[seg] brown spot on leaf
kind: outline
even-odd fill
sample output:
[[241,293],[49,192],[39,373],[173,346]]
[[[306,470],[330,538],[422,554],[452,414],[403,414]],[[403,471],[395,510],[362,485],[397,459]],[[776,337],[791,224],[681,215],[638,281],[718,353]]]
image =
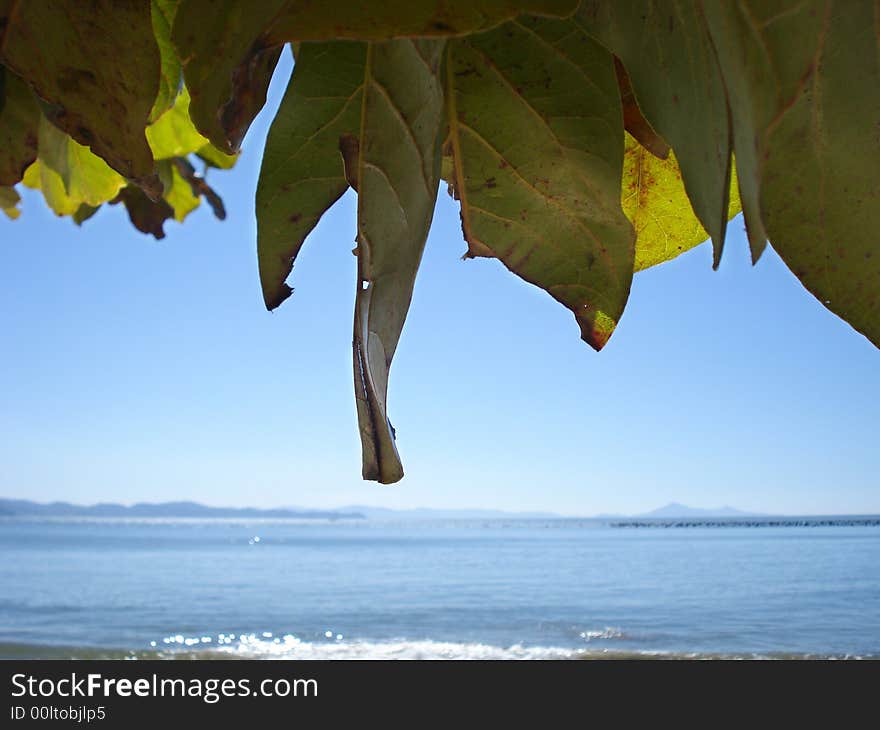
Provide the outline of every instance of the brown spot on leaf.
[[354,135],[349,133],[345,133],[339,137],[338,147],[343,159],[343,168],[345,177],[349,185],[357,192],[358,190],[358,165],[360,153],[360,146],[358,138]]

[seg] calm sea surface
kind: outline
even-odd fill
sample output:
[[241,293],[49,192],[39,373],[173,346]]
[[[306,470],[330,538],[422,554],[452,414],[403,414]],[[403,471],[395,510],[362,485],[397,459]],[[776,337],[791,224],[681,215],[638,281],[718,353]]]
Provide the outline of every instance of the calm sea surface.
[[34,521],[0,518],[0,657],[217,656],[318,658],[562,658],[593,654],[600,656],[880,657],[880,527],[702,527],[671,529],[618,529],[596,521],[305,524],[251,521]]

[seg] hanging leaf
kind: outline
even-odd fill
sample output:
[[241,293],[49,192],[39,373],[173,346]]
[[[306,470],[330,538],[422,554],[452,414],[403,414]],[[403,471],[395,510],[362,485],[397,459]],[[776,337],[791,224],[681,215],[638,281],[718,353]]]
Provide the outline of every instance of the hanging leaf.
[[42,179],[51,174],[57,174],[62,182],[65,195],[68,200],[61,206],[65,211],[72,206],[74,211],[82,204],[97,206],[114,198],[125,184],[125,180],[108,166],[106,162],[94,154],[86,147],[78,143],[44,118],[41,118],[39,126],[39,159],[41,163]]
[[20,201],[20,197],[15,188],[11,187],[0,186],[0,208],[7,217],[13,220],[18,218],[21,212],[17,206]]
[[14,4],[14,12],[7,10],[0,60],[30,84],[44,101],[52,122],[79,143],[87,146],[120,174],[142,186],[153,196],[161,195],[161,185],[155,175],[153,160],[144,132],[159,86],[160,58],[151,23],[150,5],[145,2],[117,2],[113,0],[56,0],[52,2],[19,2]]
[[193,211],[200,206],[201,198],[193,192],[192,187],[188,181],[184,179],[179,170],[172,160],[163,160],[158,163],[158,171],[164,187],[163,198],[173,209],[173,216],[176,221],[181,222]]
[[878,10],[869,3],[836,3],[823,35],[817,67],[792,106],[777,120],[768,136],[762,168],[760,204],[771,245],[807,288],[827,307],[880,346],[880,147],[880,56],[878,52]]
[[387,416],[387,394],[389,370],[408,311],[417,272],[433,214],[440,177],[440,152],[444,121],[443,60],[445,40],[400,40],[369,44],[366,63],[358,167],[358,275],[353,342],[355,391],[363,454],[363,477],[385,483],[397,482],[404,474],[396,448],[394,431]]
[[192,98],[190,113],[196,128],[221,151],[228,154],[236,153],[250,124],[265,102],[265,97],[281,48],[268,46],[260,36],[284,0],[266,0],[256,3],[239,0],[183,0],[178,10],[172,32],[172,39],[182,60],[184,78]]
[[228,155],[219,151],[212,143],[207,143],[196,151],[197,156],[209,167],[226,170],[232,168],[238,160],[239,154]]
[[221,198],[207,183],[204,178],[196,173],[194,168],[188,160],[182,157],[172,158],[171,162],[184,181],[189,184],[192,194],[198,197],[204,197],[211,208],[216,218],[220,220],[224,220],[226,216],[225,207]]
[[718,57],[727,91],[733,126],[733,142],[746,228],[754,262],[758,260],[765,247],[767,236],[762,219],[760,200],[760,185],[763,164],[767,153],[769,129],[796,100],[816,64],[827,16],[828,0],[741,0],[735,3],[724,0],[703,0],[702,6]]
[[208,144],[207,139],[200,134],[193,125],[189,115],[190,97],[185,86],[180,92],[173,106],[164,113],[152,124],[146,128],[146,136],[154,157],[158,160],[184,156],[202,149]]
[[276,309],[293,291],[285,282],[303,242],[323,214],[348,188],[339,149],[340,137],[359,134],[366,45],[360,43],[301,43],[292,77],[268,135],[256,196],[257,232],[257,248],[264,301],[268,309]]
[[[623,170],[622,205],[636,232],[635,259],[635,271],[639,271],[672,259],[707,240],[709,236],[692,211],[682,180],[682,173],[673,152],[664,161],[649,152],[627,134]],[[741,210],[735,173],[732,173],[730,201],[726,218],[731,219]]]
[[90,206],[86,204],[82,204],[72,216],[73,221],[79,226],[80,226],[87,220],[94,216],[100,208],[100,206]]
[[0,66],[0,186],[12,186],[20,181],[27,167],[36,159],[38,142],[38,128],[40,117],[39,107],[30,89],[11,71]]
[[160,56],[160,75],[158,92],[150,114],[149,121],[154,121],[173,105],[180,89],[181,75],[180,61],[171,41],[171,31],[180,0],[151,0],[151,21],[153,30]]
[[707,27],[698,4],[684,0],[648,4],[640,0],[583,0],[576,16],[581,25],[620,58],[627,72],[639,106],[651,126],[675,151],[693,210],[713,239],[715,268],[720,262],[727,222],[731,144],[726,93]]
[[166,236],[163,227],[165,221],[174,217],[174,211],[168,202],[163,199],[154,202],[138,187],[130,185],[123,188],[116,197],[110,202],[115,205],[121,203],[125,206],[131,223],[141,232],[153,235],[158,241]]
[[624,147],[620,100],[612,56],[570,21],[523,19],[486,33],[452,41],[449,69],[451,140],[455,165],[455,193],[460,197],[462,225],[471,256],[496,255],[514,273],[546,290],[574,313],[584,340],[598,350],[606,344],[623,310],[633,274],[633,230],[622,211],[620,187]]
[[578,0],[394,0],[367,3],[351,0],[303,3],[296,0],[266,0],[256,3],[246,0],[183,0],[175,20],[173,39],[184,65],[184,76],[193,98],[192,115],[197,128],[223,152],[236,153],[250,123],[265,101],[265,93],[282,44],[289,41],[368,40],[384,40],[400,36],[455,35],[489,28],[522,12],[566,16],[575,10]]
[[619,59],[615,57],[615,67],[621,98],[624,128],[643,147],[657,157],[663,160],[667,159],[670,153],[669,145],[653,128],[642,113],[634,94],[628,74]]

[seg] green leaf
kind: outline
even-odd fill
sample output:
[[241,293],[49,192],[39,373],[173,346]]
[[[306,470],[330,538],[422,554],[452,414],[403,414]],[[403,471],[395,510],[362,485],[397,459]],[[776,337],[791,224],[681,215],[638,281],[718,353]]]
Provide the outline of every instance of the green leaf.
[[20,197],[17,191],[12,187],[0,186],[0,208],[6,216],[13,220],[18,218],[21,212],[17,206],[20,201]]
[[642,0],[584,0],[575,16],[581,25],[620,58],[628,74],[639,106],[650,125],[675,151],[693,210],[713,239],[715,268],[719,265],[726,229],[730,180],[731,138],[726,93],[708,30],[698,3],[686,0],[673,0],[661,3],[646,3]]
[[450,124],[455,170],[454,188],[461,201],[462,225],[471,256],[494,255],[523,279],[541,287],[574,313],[584,340],[598,350],[607,342],[625,306],[632,278],[634,257],[633,230],[621,208],[621,181],[624,143],[620,99],[612,55],[570,21],[522,19],[489,32],[452,41],[448,68]]
[[173,106],[163,114],[157,120],[146,129],[146,136],[154,157],[159,160],[188,155],[201,149],[208,144],[207,139],[200,134],[193,125],[189,115],[190,97],[185,86],[179,94]]
[[57,174],[62,182],[66,200],[56,211],[61,215],[61,208],[65,211],[72,207],[74,212],[81,204],[97,206],[114,198],[125,184],[125,180],[85,146],[81,145],[44,118],[41,118],[39,128],[39,159],[41,163],[41,179],[45,179],[47,175]]
[[196,128],[221,151],[229,155],[237,152],[250,124],[265,102],[267,88],[281,51],[281,47],[269,47],[260,37],[265,27],[283,3],[283,0],[262,0],[258,3],[241,0],[182,0],[172,31],[172,39],[182,60],[184,78],[192,96],[191,115]]
[[579,0],[385,0],[381,2],[362,2],[355,0],[331,3],[304,3],[297,0],[288,0],[272,19],[266,30],[266,40],[269,44],[289,41],[346,39],[365,40],[384,40],[405,36],[437,37],[456,36],[488,30],[523,13],[560,17],[569,16],[576,8]]
[[353,342],[355,391],[363,454],[363,477],[385,483],[397,482],[404,474],[396,448],[394,431],[387,416],[387,393],[389,370],[408,311],[417,272],[433,214],[440,177],[441,142],[445,124],[443,62],[446,40],[400,40],[369,44],[365,74],[358,168],[358,275]]
[[82,204],[73,215],[72,217],[75,223],[80,226],[87,220],[94,216],[100,208],[100,206],[90,206],[86,204]]
[[268,134],[256,196],[257,242],[260,276],[265,304],[270,311],[280,305],[293,291],[285,282],[303,242],[323,214],[348,188],[339,149],[340,139],[346,135],[359,135],[366,45],[353,42],[301,43],[291,80]]
[[[622,205],[636,232],[635,270],[639,271],[672,259],[707,240],[709,236],[693,212],[682,181],[682,173],[673,152],[664,160],[650,153],[628,134],[623,168]],[[731,180],[731,191],[727,219],[733,218],[741,210],[735,173]]]
[[197,128],[223,152],[236,153],[250,123],[265,101],[265,92],[283,43],[290,41],[381,40],[405,36],[438,36],[457,35],[489,28],[522,12],[562,16],[573,13],[578,0],[387,0],[380,2],[345,0],[338,2],[301,2],[297,0],[221,0],[183,0],[174,24],[173,39],[184,65],[184,76],[193,98],[192,116]]
[[173,216],[176,221],[181,222],[193,211],[199,206],[201,201],[200,196],[194,193],[189,182],[183,178],[176,164],[171,160],[163,160],[158,163],[158,172],[164,188],[163,199],[173,208]]
[[230,169],[235,165],[239,158],[238,154],[232,155],[228,155],[220,151],[210,143],[207,143],[197,150],[196,154],[207,166],[223,170]]
[[41,114],[38,105],[31,91],[21,79],[9,70],[0,65],[0,186],[12,186],[21,180],[25,170],[36,159],[38,140],[38,126]]
[[6,19],[6,28],[0,52],[1,60],[31,85],[51,110],[51,121],[81,144],[88,146],[118,172],[158,196],[161,190],[144,132],[159,87],[160,55],[152,29],[150,7],[147,2],[120,2],[112,0],[58,0],[54,2],[17,2]]
[[180,61],[171,41],[171,31],[180,0],[151,0],[151,21],[161,60],[161,69],[158,92],[150,114],[149,120],[154,121],[172,106],[180,89],[181,73]]
[[875,344],[880,345],[880,151],[880,55],[878,51],[878,8],[870,3],[836,3],[821,43],[817,67],[792,106],[777,121],[768,135],[762,167],[760,205],[771,244],[803,284],[830,310],[839,315]]
[[56,172],[41,164],[38,158],[25,172],[22,182],[26,187],[41,191],[48,206],[58,216],[73,216],[82,204],[80,201],[71,198],[67,194],[61,176]]
[[735,3],[725,0],[703,0],[702,5],[718,57],[727,90],[733,126],[733,144],[746,227],[754,263],[758,260],[766,244],[767,235],[762,221],[760,184],[765,157],[769,150],[769,130],[796,100],[816,63],[827,15],[828,0],[741,0]]
[[666,160],[670,153],[670,148],[667,142],[660,136],[643,115],[633,92],[631,82],[625,68],[617,57],[615,57],[615,67],[620,93],[624,125],[624,129],[638,141],[638,143],[658,158]]

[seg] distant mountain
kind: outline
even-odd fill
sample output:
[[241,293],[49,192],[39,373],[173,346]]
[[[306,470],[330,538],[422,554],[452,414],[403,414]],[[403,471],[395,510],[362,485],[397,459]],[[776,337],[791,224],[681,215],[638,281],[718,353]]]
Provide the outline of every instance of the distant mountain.
[[716,508],[696,508],[673,502],[648,512],[633,516],[640,518],[683,518],[706,517],[748,517],[767,516],[760,513],[747,512],[728,506],[724,506]]
[[482,519],[490,520],[495,519],[554,519],[561,518],[559,514],[547,512],[513,512],[498,510],[464,509],[434,509],[430,508],[394,509],[361,505],[347,505],[339,509],[349,512],[356,512],[371,520],[419,520]]
[[211,507],[193,502],[141,503],[130,506],[111,503],[103,503],[87,506],[71,504],[66,502],[40,503],[24,500],[0,499],[0,515],[7,516],[50,517],[100,517],[123,518],[241,518],[272,519],[364,519],[364,515],[353,511],[333,510],[323,511],[311,510],[239,508]]

